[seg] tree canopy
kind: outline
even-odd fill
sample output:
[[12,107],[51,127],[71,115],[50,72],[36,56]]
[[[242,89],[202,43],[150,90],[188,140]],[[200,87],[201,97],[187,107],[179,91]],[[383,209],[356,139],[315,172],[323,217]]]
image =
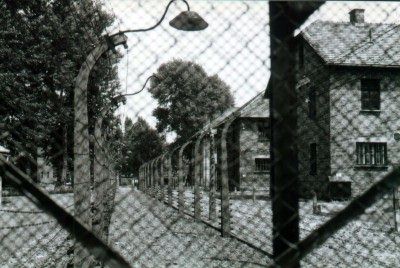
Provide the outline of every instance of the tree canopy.
[[[58,175],[65,156],[64,150],[72,154],[73,90],[77,74],[89,51],[96,45],[103,34],[105,29],[114,22],[114,18],[103,10],[100,4],[93,0],[61,0],[57,1],[47,0],[0,0],[0,23],[3,27],[0,31],[0,122],[3,135],[0,142],[10,149],[15,158],[23,152],[30,159],[35,159],[38,146],[42,148],[46,157],[52,162]],[[89,113],[92,118],[98,109],[110,104],[108,100],[119,88],[116,65],[119,59],[118,55],[101,59],[96,66],[91,75],[88,88],[88,95],[90,107]],[[110,107],[109,120],[114,120],[112,111],[117,108],[117,103]]]
[[234,99],[230,91],[229,86],[216,75],[208,76],[202,67],[194,62],[178,60],[174,60],[161,65],[157,70],[156,77],[151,79],[150,91],[152,95],[158,102],[158,106],[153,113],[157,120],[157,130],[161,132],[175,132],[177,135],[177,142],[182,141],[189,138],[205,124],[210,119],[221,113],[234,105]]

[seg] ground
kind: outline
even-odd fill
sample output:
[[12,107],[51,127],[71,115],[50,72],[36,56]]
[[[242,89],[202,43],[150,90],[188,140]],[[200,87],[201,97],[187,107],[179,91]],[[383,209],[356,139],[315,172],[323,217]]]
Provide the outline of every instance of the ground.
[[[116,210],[113,215],[110,236],[111,245],[136,267],[252,267],[265,266],[270,260],[268,256],[234,238],[222,238],[219,232],[203,223],[198,223],[188,216],[180,217],[176,210],[138,191],[126,187],[118,189]],[[64,267],[71,257],[67,253],[72,244],[69,236],[52,218],[36,207],[25,197],[6,197],[0,212],[0,267]],[[392,231],[393,219],[390,215],[390,206],[385,206],[386,202],[380,202],[370,209],[360,218],[350,222],[322,246],[313,251],[303,261],[303,267],[400,267],[399,233]],[[271,252],[271,202],[263,200],[231,200],[232,228],[233,235],[258,247],[264,251]],[[300,202],[301,236],[302,238],[330,218],[336,212],[347,204],[342,202],[320,203],[323,212],[319,215],[312,214],[312,203],[308,201]],[[59,203],[72,210],[72,194],[52,195]],[[203,193],[202,200],[203,207],[202,219],[207,222],[208,214],[208,202],[207,193]],[[187,211],[192,214],[192,194],[187,192]],[[207,223],[219,227],[219,220]],[[174,205],[177,205],[175,197]]]
[[168,207],[156,200],[152,199],[137,191],[132,191],[120,196],[117,200],[119,204],[113,216],[113,224],[111,230],[111,240],[116,249],[137,267],[167,267],[171,266],[182,267],[254,267],[265,266],[269,260],[267,256],[234,239],[221,237],[219,232],[201,223],[197,223],[189,216],[180,217],[176,210]]
[[[321,246],[312,251],[302,262],[302,267],[358,267],[362,266],[383,267],[400,267],[400,232],[393,232],[394,221],[391,196],[386,196],[367,210],[362,216],[349,222],[345,227],[340,229],[335,235],[331,237]],[[272,213],[270,200],[244,200],[230,199],[232,234],[268,252],[272,253]],[[348,202],[318,202],[321,207],[321,214],[317,215],[313,214],[312,201],[302,200],[300,204],[300,237],[304,238],[314,230],[332,217],[337,212],[345,207]],[[220,225],[220,218],[217,222],[208,222],[208,194],[202,192],[202,219],[217,227]],[[188,213],[193,214],[193,192],[185,191],[186,205]],[[175,190],[173,206],[177,206],[177,194]]]

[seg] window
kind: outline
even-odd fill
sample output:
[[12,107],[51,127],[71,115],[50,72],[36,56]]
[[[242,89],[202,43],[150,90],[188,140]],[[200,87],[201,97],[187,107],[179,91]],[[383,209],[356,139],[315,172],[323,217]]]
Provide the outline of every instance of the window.
[[311,143],[310,146],[310,175],[317,175],[317,144],[315,143]]
[[316,117],[317,112],[317,108],[316,99],[317,101],[316,91],[315,89],[311,89],[309,92],[308,106],[309,110],[309,118],[311,119],[315,119]]
[[267,141],[269,139],[270,133],[269,122],[259,122],[258,125],[258,140],[261,141]]
[[380,110],[380,81],[377,79],[362,79],[361,82],[361,106],[362,110]]
[[357,165],[370,166],[383,166],[387,165],[387,144],[385,143],[379,142],[381,143],[375,142],[372,143],[368,142],[358,142],[356,143]]
[[255,160],[256,172],[269,172],[270,170],[270,159],[268,158],[256,158]]

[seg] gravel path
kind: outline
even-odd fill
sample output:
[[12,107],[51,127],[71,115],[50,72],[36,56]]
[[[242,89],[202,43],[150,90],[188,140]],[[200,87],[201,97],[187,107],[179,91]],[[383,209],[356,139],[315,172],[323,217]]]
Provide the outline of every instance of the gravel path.
[[111,244],[136,267],[257,267],[264,266],[270,261],[267,256],[234,239],[221,237],[219,232],[201,223],[197,223],[190,217],[186,216],[180,217],[176,210],[170,208],[138,191],[126,189],[120,189],[118,205],[112,219],[111,236]]

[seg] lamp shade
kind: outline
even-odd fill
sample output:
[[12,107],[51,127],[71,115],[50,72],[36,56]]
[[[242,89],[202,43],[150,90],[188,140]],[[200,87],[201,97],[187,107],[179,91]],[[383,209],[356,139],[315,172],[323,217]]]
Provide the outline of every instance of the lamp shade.
[[208,27],[208,23],[197,13],[192,11],[186,11],[182,12],[172,20],[171,20],[169,24],[173,27],[179,30],[188,31],[198,31],[203,30]]

